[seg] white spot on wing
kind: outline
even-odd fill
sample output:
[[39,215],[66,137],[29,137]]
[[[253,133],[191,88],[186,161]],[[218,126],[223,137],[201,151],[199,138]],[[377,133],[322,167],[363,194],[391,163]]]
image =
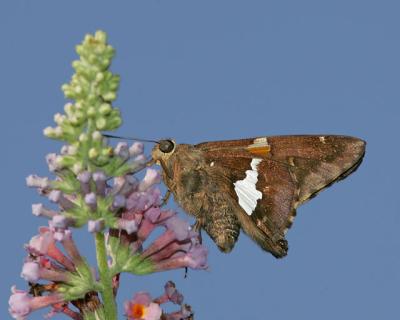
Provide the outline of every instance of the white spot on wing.
[[210,167],[213,167],[215,163],[213,162],[211,162],[210,165]]
[[256,189],[256,184],[258,180],[258,173],[257,168],[258,164],[263,160],[256,158],[251,160],[251,170],[246,170],[246,177],[242,180],[237,181],[234,183],[235,191],[237,195],[239,200],[239,204],[245,211],[250,216],[257,206],[257,200],[262,198],[262,193]]
[[248,148],[256,148],[265,147],[269,147],[269,145],[268,141],[266,137],[260,137],[262,138],[257,138],[253,140],[253,144],[249,145]]

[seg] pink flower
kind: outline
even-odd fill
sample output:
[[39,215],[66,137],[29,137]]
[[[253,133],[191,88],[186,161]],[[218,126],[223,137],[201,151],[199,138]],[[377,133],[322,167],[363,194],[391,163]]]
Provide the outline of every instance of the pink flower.
[[20,320],[24,320],[30,313],[38,309],[62,302],[63,298],[61,294],[52,294],[45,296],[34,297],[30,297],[27,292],[21,290],[17,290],[15,286],[11,287],[12,294],[9,299],[9,311],[11,315],[14,319]]
[[[39,230],[40,234],[35,236],[30,240],[29,244],[25,246],[28,252],[35,257],[43,256],[48,257],[55,261],[69,271],[75,271],[75,265],[81,264],[82,259],[74,242],[70,230],[64,230],[62,235],[62,239],[59,239],[59,235],[60,231],[52,230],[47,227],[41,227]],[[69,253],[67,257],[57,246],[55,242],[59,240],[67,253]]]
[[[185,320],[192,319],[193,313],[191,308],[188,304],[183,304],[184,297],[176,288],[174,283],[172,281],[168,281],[165,286],[164,294],[158,298],[152,300],[149,294],[145,292],[138,292],[131,301],[125,302],[125,313],[129,320],[153,320],[162,318],[164,320]],[[181,309],[174,312],[168,313],[162,312],[160,305],[164,304],[169,302],[179,305]]]
[[136,293],[132,300],[126,302],[124,306],[126,315],[129,320],[160,320],[162,313],[161,307],[156,303],[152,302],[151,298],[149,294],[145,292]]
[[42,267],[38,262],[29,261],[24,263],[21,274],[21,277],[30,282],[35,283],[40,279],[48,280],[54,282],[67,282],[69,279],[68,273],[62,270],[53,270],[46,267]]

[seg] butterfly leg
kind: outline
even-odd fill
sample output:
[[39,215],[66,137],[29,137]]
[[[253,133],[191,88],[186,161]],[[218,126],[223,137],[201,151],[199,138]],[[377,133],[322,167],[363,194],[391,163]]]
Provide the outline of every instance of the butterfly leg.
[[145,163],[146,168],[147,167],[155,165],[155,163],[156,163],[154,159],[151,159]]

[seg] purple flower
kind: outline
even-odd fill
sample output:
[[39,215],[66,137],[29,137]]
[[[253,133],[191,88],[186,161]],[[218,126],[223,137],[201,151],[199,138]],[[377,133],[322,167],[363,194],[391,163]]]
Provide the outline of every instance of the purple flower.
[[59,163],[58,162],[58,158],[57,154],[53,153],[46,155],[46,161],[48,165],[50,172],[56,172],[56,171],[61,169],[61,167]]
[[35,187],[41,189],[47,189],[50,187],[50,183],[48,178],[46,177],[40,177],[36,175],[29,175],[26,179],[26,183],[28,187]]
[[88,230],[90,233],[94,233],[102,231],[104,228],[104,221],[101,219],[97,220],[89,220],[88,223]]
[[51,220],[51,226],[55,228],[64,229],[65,229],[69,226],[70,222],[69,219],[64,216],[60,214],[59,215],[55,215]]
[[121,229],[125,230],[127,233],[129,235],[137,231],[138,229],[138,224],[136,220],[119,219],[118,222],[118,228]]
[[97,198],[95,193],[93,192],[89,192],[91,193],[87,193],[84,197],[84,200],[86,204],[90,209],[93,212],[95,212],[97,208]]
[[119,194],[115,196],[114,199],[112,206],[114,210],[125,207],[126,203],[126,198],[122,195]]
[[174,215],[165,221],[165,225],[167,229],[173,230],[178,241],[181,241],[187,238],[191,229],[187,221],[182,220],[175,215]]
[[181,305],[181,310],[179,310],[179,311],[166,314],[164,314],[164,319],[162,320],[178,320],[193,319],[193,313],[192,308],[188,305],[185,304]]
[[155,188],[151,188],[145,192],[135,192],[133,193],[127,198],[126,207],[129,211],[144,211],[150,209],[151,207],[155,207],[159,206],[160,202],[160,196],[161,194],[159,189]]
[[62,209],[67,210],[71,209],[74,207],[74,203],[65,196],[64,195],[62,191],[58,190],[52,190],[48,195],[48,199],[53,202],[58,204]]
[[168,281],[164,287],[165,289],[165,295],[168,299],[170,301],[175,304],[182,304],[184,298],[182,294],[177,290],[175,285],[172,281]]
[[[152,262],[154,265],[154,271],[158,271],[169,270],[177,268],[189,267],[195,269],[206,269],[207,252],[206,248],[199,244],[199,234],[191,229],[187,222],[179,218],[175,211],[167,210],[161,210],[159,206],[160,202],[160,193],[159,189],[153,187],[143,191],[135,191],[129,195],[126,202],[126,206],[122,209],[121,216],[117,223],[116,227],[126,231],[126,233],[118,233],[112,232],[111,235],[121,237],[123,243],[130,245],[132,253],[138,253],[142,258]],[[156,228],[163,228],[165,231],[152,242],[143,248],[145,241]],[[152,180],[159,175],[152,172],[147,175],[149,180]]]
[[200,244],[194,244],[187,252],[177,255],[173,255],[169,258],[158,261],[154,261],[157,263],[155,265],[156,271],[162,271],[186,267],[194,269],[207,269],[207,249]]
[[87,194],[90,193],[90,187],[91,173],[87,171],[82,171],[84,172],[79,173],[77,177],[81,185],[81,190],[83,194]]
[[141,154],[143,154],[144,148],[144,144],[140,142],[134,142],[130,148],[129,146],[129,151],[130,157],[135,157]]
[[104,196],[106,191],[105,192],[107,185],[106,183],[107,177],[103,172],[99,171],[95,172],[94,172],[92,176],[94,183],[95,181],[96,189],[96,193],[99,195]]
[[139,181],[132,175],[127,175],[123,176],[114,178],[114,184],[111,193],[114,194],[118,194],[126,197],[136,191],[139,184]]
[[32,211],[33,215],[38,216],[43,216],[48,218],[52,218],[58,214],[57,212],[50,210],[44,207],[44,205],[40,203],[36,203],[38,204],[32,204]]
[[161,179],[161,175],[160,175],[159,171],[155,170],[150,168],[151,169],[147,169],[146,174],[143,180],[140,182],[139,187],[139,191],[145,191],[154,185],[160,183]]
[[136,165],[141,166],[145,164],[146,164],[147,160],[146,156],[143,154],[141,154],[136,157],[135,157],[133,161]]
[[[120,272],[125,271],[142,274],[186,267],[197,269],[207,268],[207,251],[199,242],[199,234],[192,230],[188,222],[181,220],[173,210],[161,210],[161,191],[155,186],[161,182],[161,172],[150,168],[146,170],[144,178],[140,181],[131,174],[114,177],[101,171],[89,172],[81,162],[77,162],[71,167],[68,163],[72,154],[68,145],[63,149],[64,155],[60,156],[52,154],[47,157],[48,165],[58,177],[53,181],[33,175],[27,178],[28,185],[39,189],[40,193],[59,206],[58,212],[48,209],[42,204],[33,204],[32,209],[33,214],[49,218],[49,227],[41,227],[38,235],[32,238],[26,248],[29,254],[22,268],[21,276],[26,280],[39,286],[46,297],[56,297],[49,301],[29,297],[26,292],[16,290],[10,299],[10,313],[18,319],[22,319],[39,305],[52,307],[51,315],[62,312],[74,319],[82,319],[82,315],[68,308],[69,303],[56,296],[57,289],[71,287],[71,292],[78,290],[77,297],[81,297],[76,281],[76,274],[85,263],[72,239],[69,227],[80,226],[87,222],[88,232],[98,233],[109,227],[110,236],[119,238],[118,244],[128,245],[119,258],[117,252],[108,251],[109,257],[122,260],[113,265],[110,259],[110,270],[115,267],[112,284],[115,295],[119,286]],[[125,312],[128,320],[187,319],[192,313],[184,312],[183,297],[172,282],[168,282],[165,287],[165,293],[159,298],[154,300],[145,292],[138,293],[129,301],[125,303]],[[114,155],[120,157],[116,163],[123,163],[132,170],[142,169],[148,160],[143,153],[143,143],[136,143],[129,147],[124,143],[120,143],[114,150]],[[162,313],[160,304],[170,302],[181,306],[181,310],[171,313]],[[149,244],[148,238],[155,229],[162,229],[162,233]],[[62,166],[72,168],[68,173],[60,167],[60,158],[66,163]],[[48,281],[46,285],[38,283],[42,280]],[[110,246],[107,250],[119,250]],[[109,167],[105,172],[109,173]]]

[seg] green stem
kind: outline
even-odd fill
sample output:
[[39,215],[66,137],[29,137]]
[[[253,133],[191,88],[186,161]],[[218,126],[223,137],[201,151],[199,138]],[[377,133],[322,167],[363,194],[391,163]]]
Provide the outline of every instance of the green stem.
[[117,320],[117,307],[115,301],[114,294],[113,296],[112,279],[107,262],[107,258],[104,233],[98,232],[95,237],[97,262],[99,271],[100,279],[100,283],[102,284],[102,288],[101,293],[105,312],[106,320]]

